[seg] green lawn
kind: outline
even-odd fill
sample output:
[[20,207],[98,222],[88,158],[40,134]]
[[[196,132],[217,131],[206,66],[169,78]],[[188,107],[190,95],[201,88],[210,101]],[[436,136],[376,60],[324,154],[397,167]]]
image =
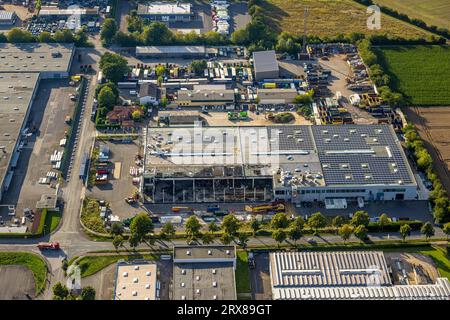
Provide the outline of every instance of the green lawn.
[[237,251],[237,266],[235,274],[235,277],[237,294],[242,293],[249,293],[251,292],[250,283],[250,274],[248,264],[248,256],[247,252],[243,251]]
[[450,105],[450,46],[386,46],[377,51],[381,62],[391,77],[391,87],[401,92],[408,97],[410,101],[413,105],[431,106],[441,106]]
[[374,34],[387,34],[407,38],[421,38],[432,35],[431,33],[407,23],[384,14],[382,16],[380,30],[369,30],[367,27],[367,20],[368,16],[366,12],[367,7],[350,0],[267,0],[263,3],[264,15],[270,18],[272,27],[278,32],[287,31],[297,35],[301,35],[304,29],[304,7],[308,6],[309,10],[308,23],[308,34],[324,37],[327,36],[336,36],[339,34],[348,34],[355,32],[371,35]]
[[441,247],[434,246],[434,247],[417,251],[417,252],[431,257],[436,265],[438,269],[440,274],[443,277],[447,277],[450,281],[450,258],[446,253],[446,249],[445,249]]
[[61,220],[61,212],[52,211],[48,211],[45,218],[45,234],[48,234],[54,231],[58,226]]
[[37,295],[44,290],[47,276],[47,266],[44,260],[38,256],[34,254],[23,252],[0,252],[0,265],[19,265],[24,266],[31,270],[33,274],[35,283],[35,290]]
[[450,29],[450,1],[446,0],[374,0],[375,3],[395,10],[399,12],[407,15],[411,18],[421,19],[422,20],[429,25],[436,25],[434,26]]
[[159,259],[159,255],[153,254],[143,254],[145,255],[137,254],[131,255],[122,255],[100,256],[86,256],[80,259],[77,264],[80,268],[81,273],[81,277],[86,277],[94,274],[105,268],[110,265],[122,259],[128,261],[137,259],[154,260]]

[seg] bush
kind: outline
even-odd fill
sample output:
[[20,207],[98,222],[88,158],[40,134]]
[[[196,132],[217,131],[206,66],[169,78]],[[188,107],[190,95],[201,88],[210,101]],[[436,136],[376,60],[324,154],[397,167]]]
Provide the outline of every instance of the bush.
[[273,122],[278,123],[288,123],[296,119],[293,114],[288,112],[287,112],[283,113],[274,115],[273,120]]

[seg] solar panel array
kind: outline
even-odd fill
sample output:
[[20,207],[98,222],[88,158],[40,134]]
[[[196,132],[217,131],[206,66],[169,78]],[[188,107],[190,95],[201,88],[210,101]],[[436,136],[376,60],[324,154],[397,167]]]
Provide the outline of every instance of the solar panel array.
[[312,134],[311,136],[310,126],[268,126],[267,128],[268,132],[272,150],[281,150],[285,151],[290,150],[302,150],[309,151],[314,150],[314,144]]
[[[327,185],[361,184],[410,184],[414,182],[407,160],[390,127],[386,125],[349,125],[344,126],[312,126],[311,128]],[[338,151],[331,154],[330,151]]]

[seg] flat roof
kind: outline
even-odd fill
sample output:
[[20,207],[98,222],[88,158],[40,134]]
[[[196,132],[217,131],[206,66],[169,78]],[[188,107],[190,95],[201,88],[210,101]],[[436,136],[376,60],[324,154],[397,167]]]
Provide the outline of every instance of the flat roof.
[[[18,73],[41,72],[69,72],[72,57],[74,48],[74,44],[55,44],[33,43],[9,44],[11,43],[0,43],[0,72],[14,72]],[[59,52],[59,55],[54,55]]]
[[32,98],[33,94],[38,82],[39,77],[39,73],[0,73],[0,148],[3,150],[0,150],[0,186],[2,185],[7,173],[7,169],[11,160],[15,146],[21,135],[21,129],[24,123]]
[[272,287],[277,288],[329,287],[350,286],[387,286],[392,284],[387,265],[383,252],[379,251],[355,251],[341,252],[338,251],[334,252],[272,252],[269,254],[270,258],[270,272]]
[[[365,185],[415,185],[416,183],[403,150],[392,128],[387,125],[369,125],[321,126],[293,125],[229,127],[198,127],[186,126],[151,128],[147,131],[147,141],[145,175],[160,177],[200,177],[239,176],[256,177],[282,175],[291,177],[289,184],[299,187]],[[280,176],[279,183],[286,183]]]
[[98,7],[90,8],[71,8],[61,9],[57,7],[53,6],[43,6],[39,12],[39,16],[60,16],[65,15],[63,16],[80,15],[98,15],[99,13],[99,9]]
[[15,12],[13,11],[8,11],[0,10],[0,20],[3,21],[8,21],[12,20],[15,16]]
[[202,55],[200,54],[206,55],[206,50],[205,46],[136,46],[136,55],[151,54],[197,54]]
[[156,300],[157,266],[155,263],[141,262],[119,262],[117,265],[114,295],[114,300]]
[[279,71],[278,60],[277,62],[276,54],[274,50],[270,50],[266,51],[259,51],[253,52],[253,60],[254,64],[255,72],[260,72]]
[[173,300],[236,300],[236,294],[235,277],[233,263],[216,263],[174,263],[173,276]]
[[179,101],[191,101],[195,102],[204,101],[210,101],[214,102],[219,101],[235,102],[235,95],[234,90],[230,89],[197,89],[195,90],[177,90],[177,96]]
[[154,2],[147,4],[139,4],[137,12],[139,15],[190,15],[192,6],[190,3],[181,3],[177,1],[176,3],[164,2]]
[[223,259],[227,260],[236,258],[235,253],[235,246],[211,246],[174,246],[174,254],[173,258],[175,262],[180,259]]

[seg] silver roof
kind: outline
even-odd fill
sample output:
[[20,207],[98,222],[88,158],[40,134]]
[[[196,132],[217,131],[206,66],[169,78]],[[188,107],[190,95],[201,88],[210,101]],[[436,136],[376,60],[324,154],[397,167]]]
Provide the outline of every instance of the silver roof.
[[279,71],[279,68],[277,60],[275,51],[274,50],[271,50],[267,51],[263,51],[253,52],[253,57],[255,72]]

